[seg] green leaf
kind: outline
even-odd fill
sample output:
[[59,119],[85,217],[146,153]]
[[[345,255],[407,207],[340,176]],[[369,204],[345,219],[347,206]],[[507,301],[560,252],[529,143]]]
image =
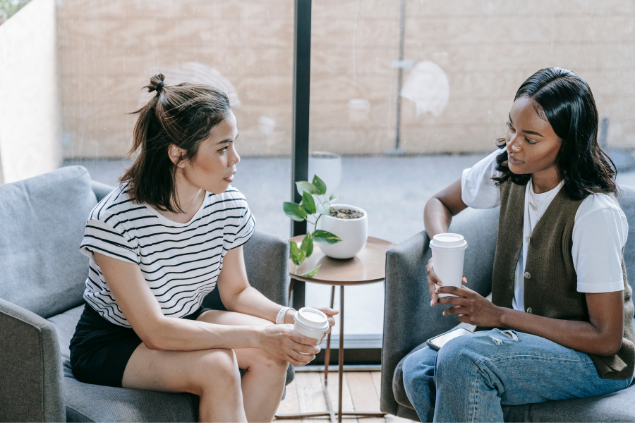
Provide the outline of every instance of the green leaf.
[[313,182],[314,187],[315,187],[317,192],[315,194],[319,195],[323,195],[327,192],[327,188],[324,182],[316,175],[314,175]]
[[336,195],[334,194],[330,196],[329,201],[330,202],[336,201],[339,197]]
[[316,207],[315,202],[312,195],[309,193],[305,191],[302,195],[302,206],[308,215],[315,214],[316,212]]
[[306,181],[299,181],[301,182],[296,182],[296,187],[300,195],[303,195],[304,192],[307,192],[311,194],[316,194],[318,193],[316,187],[312,184]]
[[302,242],[300,249],[305,253],[305,257],[309,258],[312,254],[314,245],[313,244],[313,239],[310,232],[306,234],[306,235]]
[[300,276],[308,278],[312,278],[317,274],[319,270],[321,265],[318,265],[316,268],[311,271],[301,275]]
[[329,215],[330,210],[330,206],[329,203],[321,203],[317,205],[317,209],[316,210],[318,214],[323,215]]
[[283,202],[283,209],[286,215],[294,221],[301,222],[305,220],[307,216],[305,209],[301,206],[297,204],[289,202]]
[[303,251],[299,248],[296,242],[290,241],[290,257],[293,262],[296,266],[300,265],[304,260],[305,259],[305,255]]
[[338,242],[342,241],[341,238],[330,232],[322,230],[317,230],[313,232],[313,237],[314,241],[321,243],[330,244],[334,244]]

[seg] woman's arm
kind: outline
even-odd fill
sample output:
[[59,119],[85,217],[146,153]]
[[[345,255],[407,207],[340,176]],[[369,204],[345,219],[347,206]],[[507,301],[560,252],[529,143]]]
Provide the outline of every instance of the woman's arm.
[[554,319],[497,306],[468,288],[440,287],[439,293],[452,293],[460,297],[445,297],[439,299],[438,304],[450,304],[455,305],[444,311],[444,315],[458,314],[459,321],[485,327],[505,327],[545,338],[564,346],[584,353],[607,356],[615,355],[619,350],[622,344],[624,315],[623,306],[623,291],[604,293],[587,293],[586,298],[589,314],[590,322]]
[[[276,317],[282,306],[270,300],[249,284],[244,261],[243,246],[228,251],[225,256],[222,269],[218,279],[218,287],[222,302],[228,310],[255,316],[275,323]],[[338,314],[338,312],[329,308],[318,308],[328,316],[330,326],[333,326],[335,322],[332,316]],[[295,313],[290,309],[286,314],[284,322],[288,324],[294,324],[293,314]]]
[[467,207],[462,199],[461,184],[461,178],[460,178],[433,196],[426,204],[424,210],[424,225],[426,232],[431,240],[437,234],[442,233],[446,233],[451,223],[452,217],[463,211]]
[[228,349],[251,348],[262,348],[266,345],[269,352],[294,364],[304,361],[301,365],[306,364],[306,360],[298,352],[315,354],[319,351],[314,345],[316,340],[304,336],[292,330],[290,325],[273,325],[261,327],[220,325],[164,316],[156,299],[149,288],[138,265],[120,260],[94,252],[94,257],[117,304],[134,330],[148,348],[158,350],[173,350],[188,351],[219,348]]

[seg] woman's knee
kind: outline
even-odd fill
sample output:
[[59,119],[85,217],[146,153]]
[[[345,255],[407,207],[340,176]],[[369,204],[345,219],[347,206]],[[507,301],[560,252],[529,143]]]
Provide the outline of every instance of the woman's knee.
[[195,390],[198,392],[209,390],[221,389],[226,390],[234,385],[240,388],[240,373],[234,352],[230,350],[221,349],[208,352],[202,355],[199,359],[193,362],[189,372],[191,381]]
[[266,352],[259,349],[255,350],[250,361],[251,361],[248,371],[252,371],[258,369],[268,371],[274,373],[286,373],[289,364],[285,359],[277,358]]
[[472,336],[463,336],[451,340],[444,345],[439,351],[436,362],[436,367],[437,380],[441,379],[446,375],[452,375],[453,378],[459,375],[466,377],[473,374],[475,370],[478,370],[478,364],[489,355],[483,349],[483,341],[480,337]]
[[413,353],[406,358],[402,365],[404,386],[410,386],[414,384],[419,380],[426,379],[434,377],[434,368],[436,357],[436,352],[427,347]]

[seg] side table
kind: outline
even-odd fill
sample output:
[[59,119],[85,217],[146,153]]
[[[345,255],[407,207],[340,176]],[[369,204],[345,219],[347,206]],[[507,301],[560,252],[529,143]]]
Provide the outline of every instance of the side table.
[[[338,398],[338,412],[334,411],[328,390],[328,369],[330,362],[330,349],[331,333],[327,337],[327,346],[325,352],[325,363],[323,392],[328,412],[317,412],[288,415],[276,415],[276,419],[296,419],[306,417],[317,417],[330,416],[331,423],[342,422],[342,416],[373,417],[383,417],[386,413],[376,412],[365,412],[361,411],[347,412],[342,412],[342,400],[344,353],[344,286],[383,282],[385,278],[385,270],[386,252],[395,245],[385,240],[369,237],[365,248],[353,258],[344,260],[334,259],[325,256],[319,248],[315,248],[312,256],[306,259],[297,269],[298,274],[306,273],[320,264],[320,269],[316,276],[312,278],[303,277],[291,272],[289,277],[302,281],[328,285],[332,286],[330,306],[333,309],[336,285],[340,287],[340,328],[338,370],[339,377]],[[304,234],[290,239],[301,244]],[[290,269],[295,269],[295,265],[290,261]],[[289,296],[293,288],[291,284]]]

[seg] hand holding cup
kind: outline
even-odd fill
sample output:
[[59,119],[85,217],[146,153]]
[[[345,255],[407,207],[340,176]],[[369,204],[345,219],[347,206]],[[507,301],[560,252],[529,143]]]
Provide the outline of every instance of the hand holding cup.
[[281,358],[295,366],[303,366],[309,363],[319,351],[319,347],[316,346],[315,339],[298,333],[291,324],[280,324],[278,325],[269,325],[262,327],[262,334],[260,348],[266,351],[275,357]]
[[427,276],[431,299],[431,306],[435,305],[440,297],[452,296],[452,294],[437,293],[438,286],[451,286],[460,287],[462,282],[467,283],[463,271],[463,267],[464,255],[467,244],[462,235],[449,233],[442,233],[434,236],[430,243],[430,247],[432,251],[432,257],[429,261],[426,267]]

